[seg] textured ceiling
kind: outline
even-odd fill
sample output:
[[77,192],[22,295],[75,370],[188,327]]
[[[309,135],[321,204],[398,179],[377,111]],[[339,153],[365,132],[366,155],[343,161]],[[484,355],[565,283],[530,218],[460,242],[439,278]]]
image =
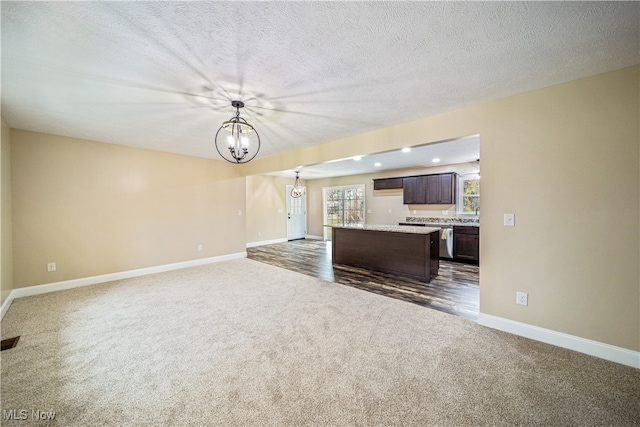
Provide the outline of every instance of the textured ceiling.
[[204,157],[219,158],[212,141],[220,124],[235,114],[229,102],[238,98],[247,104],[241,114],[259,130],[262,140],[261,157],[358,134],[399,123],[639,63],[639,3],[633,2],[230,2],[2,2],[2,115],[10,127]]

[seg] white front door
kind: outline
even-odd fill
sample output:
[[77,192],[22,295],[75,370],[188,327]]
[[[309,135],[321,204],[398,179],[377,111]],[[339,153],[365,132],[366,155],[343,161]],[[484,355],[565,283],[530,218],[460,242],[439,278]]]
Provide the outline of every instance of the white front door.
[[292,186],[287,184],[286,188],[287,222],[287,240],[305,239],[306,229],[306,194],[303,195],[297,198],[293,198],[291,195]]

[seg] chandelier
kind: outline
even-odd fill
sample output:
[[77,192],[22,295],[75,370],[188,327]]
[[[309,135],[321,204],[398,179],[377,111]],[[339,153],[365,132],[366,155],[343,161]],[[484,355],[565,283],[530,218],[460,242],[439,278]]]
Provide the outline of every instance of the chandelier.
[[[244,107],[244,102],[235,100],[230,103],[237,110],[236,115],[227,121],[223,122],[222,126],[217,131],[215,139],[215,145],[217,150],[221,157],[230,162],[239,164],[251,161],[257,154],[260,148],[260,138],[255,128],[239,115],[239,109]],[[221,132],[223,129],[230,133]]]
[[305,189],[301,184],[299,178],[299,171],[296,171],[296,176],[295,180],[294,185],[290,193],[292,198],[298,198],[304,195],[305,193]]

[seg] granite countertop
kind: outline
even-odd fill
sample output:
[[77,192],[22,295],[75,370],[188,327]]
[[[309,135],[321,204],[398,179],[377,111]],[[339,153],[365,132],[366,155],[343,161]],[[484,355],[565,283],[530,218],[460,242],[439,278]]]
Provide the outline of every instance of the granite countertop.
[[452,228],[453,226],[460,227],[474,227],[478,228],[480,224],[459,223],[432,223],[430,222],[425,224],[428,226],[438,227],[443,228]]
[[471,227],[479,227],[479,219],[475,218],[439,218],[417,217],[406,217],[406,223],[412,223],[425,224],[428,228],[429,226],[438,227],[466,226]]
[[416,234],[429,234],[433,232],[439,232],[441,228],[437,227],[411,226],[389,225],[371,225],[367,224],[363,225],[355,225],[335,224],[330,225],[324,225],[328,227],[350,229],[358,229],[372,231],[399,232],[403,233]]

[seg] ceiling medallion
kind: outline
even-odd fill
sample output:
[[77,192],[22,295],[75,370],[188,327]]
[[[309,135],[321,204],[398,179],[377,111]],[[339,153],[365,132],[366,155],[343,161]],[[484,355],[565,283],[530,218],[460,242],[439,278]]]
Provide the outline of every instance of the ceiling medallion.
[[[235,100],[230,103],[237,110],[235,116],[224,122],[217,132],[215,138],[215,145],[218,152],[222,158],[230,162],[239,164],[249,162],[258,154],[260,147],[260,138],[255,128],[239,115],[239,109],[244,107],[244,102]],[[220,133],[223,129],[230,134]]]

